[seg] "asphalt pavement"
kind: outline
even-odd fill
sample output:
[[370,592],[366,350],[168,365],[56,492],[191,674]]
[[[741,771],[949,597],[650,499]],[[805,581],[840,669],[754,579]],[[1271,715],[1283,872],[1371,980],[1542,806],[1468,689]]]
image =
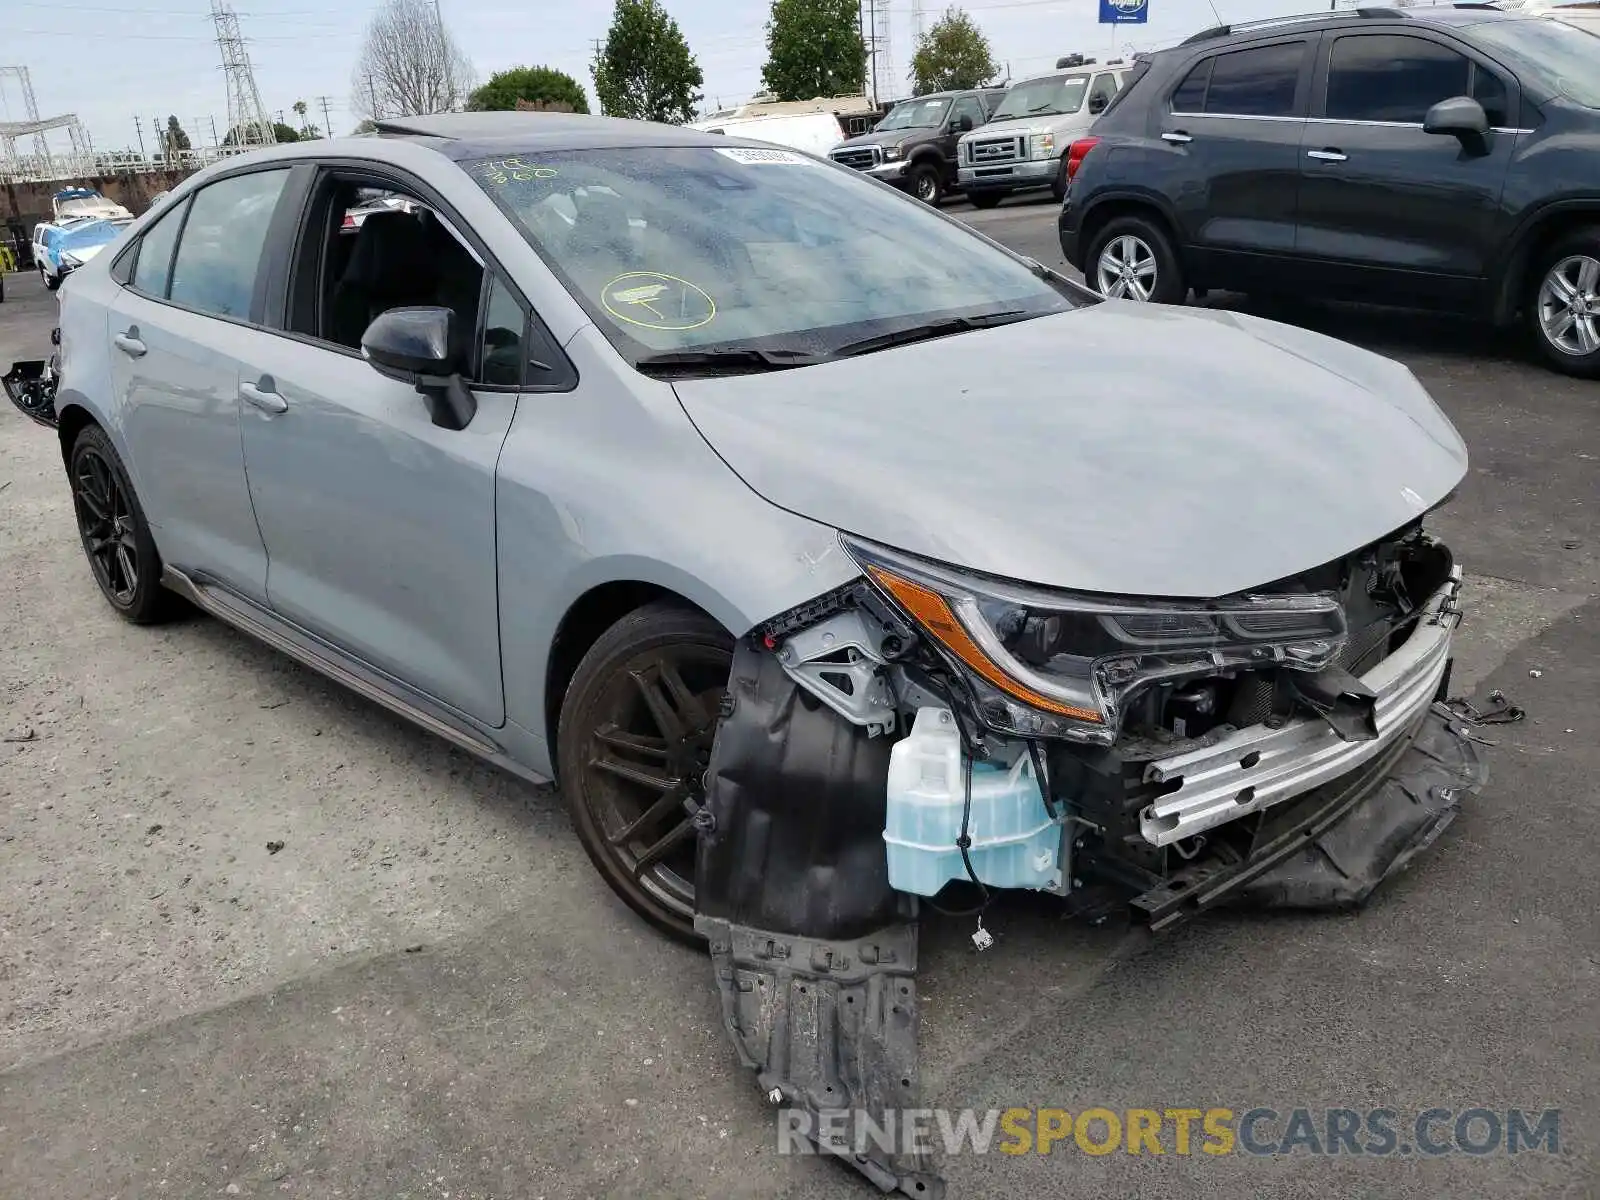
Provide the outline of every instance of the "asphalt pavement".
[[[608,894],[574,841],[557,796],[524,788],[212,621],[196,618],[157,631],[128,628],[105,609],[83,563],[53,434],[0,407],[0,734],[0,802],[0,1192],[7,1200],[209,1196],[422,1197],[865,1197],[870,1189],[835,1163],[779,1155],[773,1117],[722,1034],[707,959],[658,939]],[[1563,379],[1530,362],[1515,338],[1463,323],[1307,302],[1290,312],[1257,310],[1380,349],[1408,363],[1464,433],[1473,464],[1456,500],[1432,522],[1470,572],[1456,683],[1477,698],[1500,687],[1529,717],[1492,730],[1491,782],[1433,848],[1358,914],[1212,917],[1157,940],[1064,920],[1053,904],[1019,900],[990,911],[994,949],[974,952],[971,920],[930,918],[923,927],[924,1103],[953,1108],[1160,1109],[1395,1109],[1404,1135],[1418,1110],[1561,1110],[1557,1151],[1428,1154],[1405,1135],[1392,1154],[1201,1154],[1085,1154],[1069,1138],[1048,1155],[958,1155],[943,1162],[954,1197],[1585,1197],[1600,1194],[1600,940],[1591,851],[1600,844],[1600,521],[1600,384]],[[11,276],[0,312],[0,363],[45,353],[54,302],[31,277]],[[1051,204],[1010,202],[990,212],[948,209],[1016,249],[1058,265]],[[1073,387],[1073,346],[1062,345],[1058,387]]]

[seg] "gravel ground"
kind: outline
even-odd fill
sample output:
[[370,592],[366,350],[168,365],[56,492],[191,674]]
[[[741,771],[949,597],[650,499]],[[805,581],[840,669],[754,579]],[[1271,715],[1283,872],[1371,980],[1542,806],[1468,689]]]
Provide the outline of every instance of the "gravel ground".
[[[769,1115],[722,1039],[705,961],[646,932],[597,882],[554,797],[503,777],[215,622],[197,617],[156,631],[127,627],[105,608],[82,561],[53,434],[0,408],[0,802],[0,1193],[8,1197],[267,1195],[366,1196],[865,1195],[853,1176],[828,1164],[778,1158]],[[931,921],[926,932],[924,1047],[929,1102],[945,1105],[1173,1106],[1191,1103],[1563,1108],[1563,1154],[1429,1160],[964,1158],[946,1164],[959,1195],[1033,1196],[1063,1187],[1167,1195],[1592,1196],[1600,1083],[1600,949],[1590,877],[1597,818],[1596,467],[1600,460],[1600,385],[1560,379],[1520,360],[1514,342],[1467,327],[1384,314],[1314,310],[1294,317],[1407,360],[1464,431],[1474,467],[1455,505],[1436,523],[1473,574],[1457,680],[1467,690],[1500,686],[1531,711],[1527,723],[1497,731],[1491,785],[1429,854],[1360,915],[1214,920],[1146,947],[1119,928],[1064,924],[1047,904],[1010,903],[988,920],[1001,942],[981,959],[969,952],[966,922]],[[0,315],[0,363],[44,353],[54,302],[30,276],[11,276]],[[1025,252],[1056,262],[1048,205],[1012,205],[964,217]]]

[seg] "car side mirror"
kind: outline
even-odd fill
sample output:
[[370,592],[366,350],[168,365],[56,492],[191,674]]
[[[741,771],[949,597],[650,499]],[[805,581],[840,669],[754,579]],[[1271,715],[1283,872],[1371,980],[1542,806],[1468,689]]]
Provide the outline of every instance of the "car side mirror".
[[1490,127],[1486,113],[1481,104],[1473,98],[1464,95],[1446,99],[1435,104],[1424,114],[1423,131],[1429,134],[1445,134],[1457,137],[1465,148],[1475,153],[1484,153]]
[[970,115],[963,115],[956,119],[956,127],[959,133],[970,132],[974,127],[974,123]]
[[1092,114],[1098,114],[1104,111],[1107,106],[1107,98],[1103,95],[1090,96],[1088,103],[1088,111]]
[[412,385],[424,397],[433,425],[454,430],[465,429],[477,411],[477,401],[460,375],[461,355],[455,328],[457,317],[452,309],[440,307],[405,307],[386,310],[372,321],[360,340],[363,357],[382,375]]

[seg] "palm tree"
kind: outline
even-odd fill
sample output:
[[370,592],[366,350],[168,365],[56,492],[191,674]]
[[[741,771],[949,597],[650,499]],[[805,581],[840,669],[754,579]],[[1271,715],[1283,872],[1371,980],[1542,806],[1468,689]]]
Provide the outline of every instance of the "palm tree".
[[307,103],[303,100],[298,100],[291,106],[299,119],[299,131],[304,135],[308,133],[306,117],[308,108]]

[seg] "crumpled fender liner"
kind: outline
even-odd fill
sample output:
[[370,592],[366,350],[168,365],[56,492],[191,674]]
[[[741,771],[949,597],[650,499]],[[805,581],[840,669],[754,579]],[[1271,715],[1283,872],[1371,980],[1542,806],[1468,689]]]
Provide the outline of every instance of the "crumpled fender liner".
[[1214,906],[1229,904],[1259,908],[1338,909],[1360,906],[1384,880],[1404,869],[1415,855],[1428,847],[1458,814],[1461,796],[1480,790],[1489,774],[1475,743],[1430,708],[1410,736],[1404,736],[1356,771],[1274,811],[1255,836],[1252,852],[1239,864],[1205,866],[1179,874],[1131,900],[1132,909],[1157,931]]
[[[944,1195],[944,1185],[926,1155],[903,1154],[879,1145],[859,1120],[864,1114],[879,1130],[899,1128],[889,1115],[916,1106],[920,1088],[917,1041],[916,924],[902,923],[853,941],[830,942],[778,935],[699,917],[695,927],[708,937],[725,1022],[744,1066],[755,1070],[761,1088],[771,1102],[808,1113],[810,1137],[822,1152],[837,1156],[862,1173],[881,1190],[934,1200]],[[830,1132],[836,1140],[818,1136],[823,1112],[843,1114]]]
[[[727,1029],[744,1065],[754,1070],[768,1099],[809,1113],[812,1142],[856,1168],[881,1189],[933,1200],[944,1190],[926,1155],[900,1153],[904,1145],[882,1146],[857,1125],[863,1116],[879,1129],[890,1128],[899,1112],[919,1104],[916,907],[914,899],[889,887],[883,839],[890,738],[872,738],[795,685],[772,654],[743,641],[738,645],[707,777],[706,801],[698,820],[695,928],[707,937]],[[842,1112],[838,1143],[821,1138],[820,1114]]]

